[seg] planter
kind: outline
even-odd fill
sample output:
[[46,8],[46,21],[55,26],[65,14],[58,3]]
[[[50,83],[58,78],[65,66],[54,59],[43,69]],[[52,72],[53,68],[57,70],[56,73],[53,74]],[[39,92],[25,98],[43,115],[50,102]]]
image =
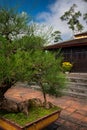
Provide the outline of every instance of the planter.
[[65,74],[69,74],[69,71],[66,71]]
[[2,129],[2,130],[6,129],[4,130],[42,130],[40,129],[44,128],[57,120],[59,117],[61,110],[56,110],[58,111],[55,111],[52,113],[37,120],[28,124],[27,124],[24,126],[23,127],[18,125],[18,124],[15,123],[10,121],[10,120],[4,118],[0,118],[0,126]]

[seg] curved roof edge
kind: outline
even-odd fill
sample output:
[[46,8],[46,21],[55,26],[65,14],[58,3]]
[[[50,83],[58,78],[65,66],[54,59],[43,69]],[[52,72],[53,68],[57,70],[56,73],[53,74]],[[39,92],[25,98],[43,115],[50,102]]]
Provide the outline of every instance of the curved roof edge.
[[47,46],[44,47],[45,50],[48,50],[62,48],[70,47],[74,46],[72,47],[77,46],[87,46],[87,38],[82,38],[80,39],[75,39],[62,42],[55,44]]

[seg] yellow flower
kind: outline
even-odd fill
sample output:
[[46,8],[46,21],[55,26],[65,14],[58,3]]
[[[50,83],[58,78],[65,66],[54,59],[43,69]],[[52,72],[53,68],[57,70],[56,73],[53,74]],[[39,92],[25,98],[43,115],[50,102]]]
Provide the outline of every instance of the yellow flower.
[[62,65],[63,70],[66,71],[70,71],[72,69],[73,65],[69,62],[63,62]]

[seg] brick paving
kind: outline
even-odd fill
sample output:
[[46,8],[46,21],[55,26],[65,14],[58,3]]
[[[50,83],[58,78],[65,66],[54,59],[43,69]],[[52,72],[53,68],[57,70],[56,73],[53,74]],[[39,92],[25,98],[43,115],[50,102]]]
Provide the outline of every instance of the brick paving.
[[[52,126],[46,129],[47,130],[87,130],[87,100],[85,99],[79,99],[72,97],[67,96],[63,96],[58,98],[52,97],[47,95],[48,102],[49,101],[50,101],[56,105],[61,107],[62,109],[62,113],[61,111],[60,118],[53,124],[53,128]],[[32,89],[21,87],[14,87],[12,88],[11,88],[7,91],[5,95],[6,97],[16,101],[19,102],[27,99],[34,98],[39,98],[43,100],[42,93],[39,91]]]

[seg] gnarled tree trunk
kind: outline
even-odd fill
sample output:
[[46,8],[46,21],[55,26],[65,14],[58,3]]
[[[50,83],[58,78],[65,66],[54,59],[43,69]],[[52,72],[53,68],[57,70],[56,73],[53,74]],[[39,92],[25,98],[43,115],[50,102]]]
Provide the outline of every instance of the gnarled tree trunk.
[[0,110],[3,104],[4,99],[5,99],[4,95],[6,91],[10,88],[12,88],[10,87],[14,84],[13,80],[14,81],[13,79],[10,83],[8,80],[4,80],[0,86]]

